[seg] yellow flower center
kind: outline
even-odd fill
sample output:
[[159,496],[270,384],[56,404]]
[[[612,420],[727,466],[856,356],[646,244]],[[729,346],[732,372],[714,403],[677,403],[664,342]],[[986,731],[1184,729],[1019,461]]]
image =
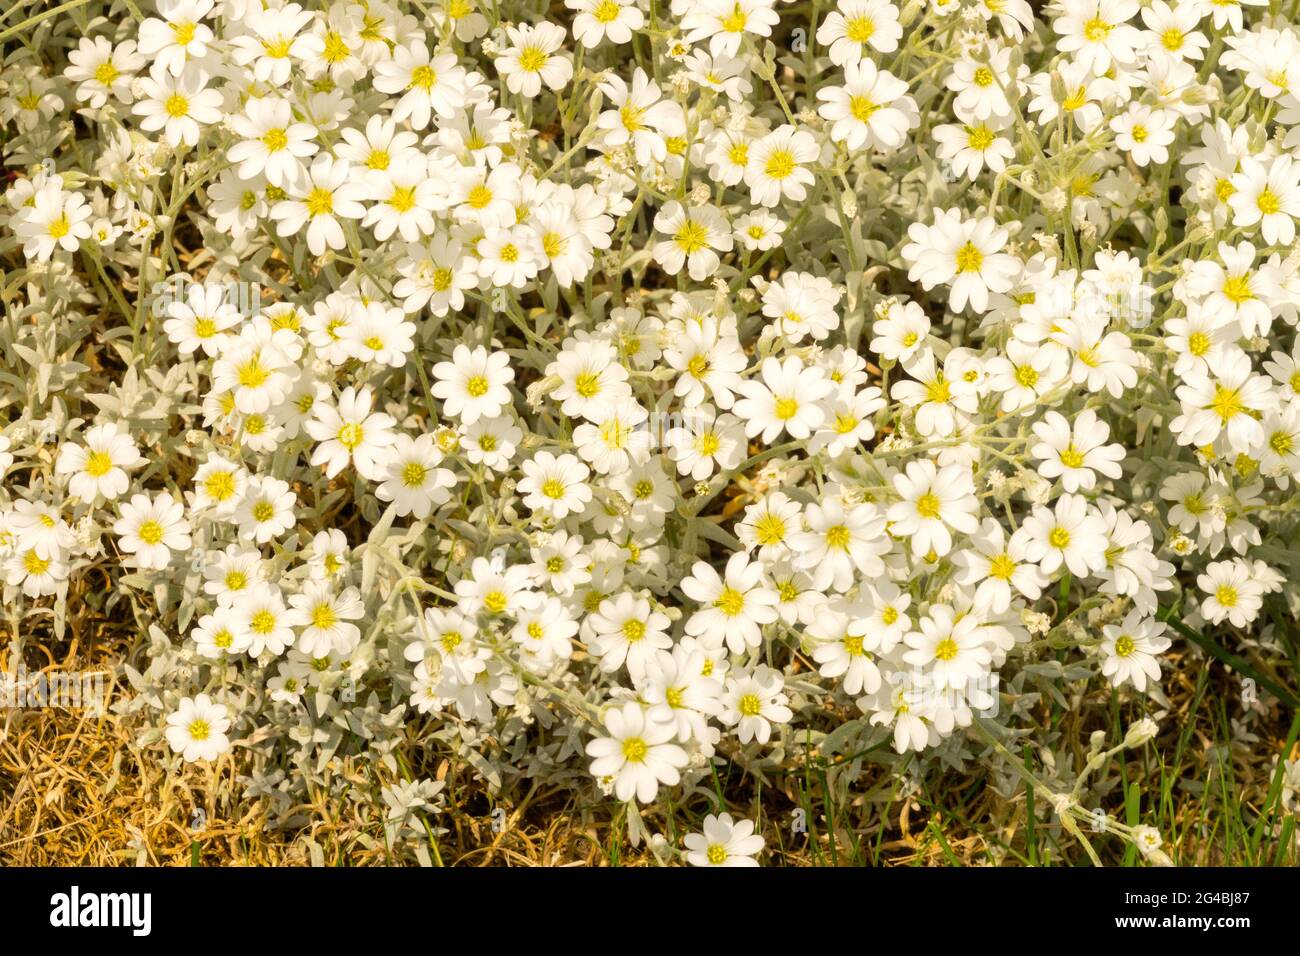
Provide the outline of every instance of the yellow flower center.
[[113,468],[113,463],[109,454],[102,451],[96,451],[88,454],[85,466],[85,472],[92,477],[96,478],[103,477]]
[[1099,17],[1095,17],[1087,22],[1084,27],[1084,35],[1089,42],[1096,43],[1100,42],[1106,38],[1113,26]]
[[792,174],[796,166],[795,157],[787,150],[779,149],[774,151],[769,155],[765,167],[765,172],[768,177],[778,180],[783,179]]
[[155,545],[161,542],[164,533],[162,525],[158,521],[150,519],[144,522],[140,527],[138,533],[141,540],[150,545]]
[[1245,411],[1245,406],[1237,390],[1216,384],[1214,396],[1208,408],[1216,413],[1225,423]]
[[387,201],[392,208],[399,213],[409,212],[416,205],[416,195],[414,187],[395,187],[392,194]]
[[681,224],[674,236],[674,240],[681,250],[689,256],[703,249],[708,245],[709,233],[708,227],[703,224],[688,219]]
[[228,471],[217,471],[210,474],[206,479],[204,485],[205,493],[215,501],[226,501],[235,493],[236,485],[234,474]]
[[994,143],[995,135],[987,126],[982,125],[977,127],[967,127],[968,143],[969,148],[981,152],[986,150]]
[[288,141],[285,129],[275,128],[269,130],[262,135],[261,140],[268,152],[276,152],[284,149],[287,145]]
[[1224,282],[1223,294],[1236,305],[1253,299],[1254,295],[1251,289],[1249,275],[1228,277]]
[[872,19],[866,16],[858,16],[846,20],[845,27],[846,38],[851,42],[860,44],[867,43],[874,34],[876,28]]
[[955,258],[957,271],[962,273],[979,271],[983,261],[983,254],[973,243],[967,242],[957,250]]
[[851,539],[851,534],[848,528],[843,525],[836,525],[828,529],[825,533],[826,540],[828,547],[837,550],[843,551],[847,550]]
[[938,518],[941,510],[941,503],[939,497],[932,492],[927,492],[918,498],[916,505],[916,509],[919,515],[928,519],[933,519]]
[[333,607],[327,603],[317,604],[311,615],[312,626],[321,630],[331,630],[338,622],[338,617]]
[[409,88],[418,88],[428,92],[437,82],[437,72],[427,65],[422,65],[417,67],[412,71]]
[[520,68],[527,72],[538,72],[545,66],[549,58],[546,52],[534,46],[527,46],[520,52],[519,61]]
[[364,430],[361,424],[353,422],[342,424],[337,437],[339,441],[348,451],[352,451],[362,443],[364,436]]
[[181,94],[177,93],[173,93],[165,100],[164,105],[165,110],[168,115],[173,118],[181,118],[188,115],[189,106],[187,98]]
[[404,486],[414,488],[422,486],[425,480],[427,474],[427,470],[423,465],[418,462],[408,462],[404,467],[401,474],[401,480]]
[[331,191],[320,187],[314,187],[306,198],[306,204],[309,215],[314,216],[331,214],[333,210],[333,197]]
[[1074,469],[1082,467],[1085,459],[1083,454],[1077,450],[1073,444],[1069,444],[1060,454],[1060,460],[1066,467]]
[[731,33],[739,33],[745,30],[747,25],[747,15],[738,2],[733,7],[732,12],[727,16],[721,19],[720,24],[724,32]]
[[734,588],[727,586],[722,591],[715,602],[715,607],[721,610],[723,614],[729,617],[733,617],[741,613],[744,607],[745,599],[743,594]]

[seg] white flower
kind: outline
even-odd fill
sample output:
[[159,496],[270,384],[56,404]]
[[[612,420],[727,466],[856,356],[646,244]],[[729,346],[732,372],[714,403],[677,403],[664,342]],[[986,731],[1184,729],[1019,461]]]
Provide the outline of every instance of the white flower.
[[522,465],[524,476],[518,486],[526,506],[557,521],[562,520],[571,513],[582,509],[592,498],[592,490],[586,483],[591,471],[578,458],[568,454],[556,455],[542,450]]
[[182,355],[190,355],[200,348],[208,358],[220,355],[228,337],[225,333],[238,325],[242,319],[234,303],[228,300],[226,287],[193,283],[188,286],[184,300],[169,303],[167,307],[168,318],[163,324],[163,329]]
[[754,823],[746,819],[735,823],[729,814],[723,813],[718,815],[708,814],[703,820],[702,833],[689,833],[682,839],[687,851],[687,860],[692,866],[709,867],[753,867],[759,865],[754,858],[765,846],[765,838],[755,833]]
[[910,264],[908,279],[920,282],[927,291],[940,284],[950,284],[949,305],[955,312],[963,311],[968,304],[977,313],[988,311],[989,292],[1004,293],[1009,291],[1020,266],[1014,257],[1000,251],[1006,244],[1009,235],[990,217],[963,219],[960,209],[936,210],[932,226],[917,222],[908,227],[909,242],[902,250],[903,260]]
[[891,506],[887,514],[891,534],[909,536],[914,554],[923,555],[933,552],[937,556],[945,555],[953,548],[950,529],[969,534],[979,528],[976,513],[978,502],[974,495],[974,486],[969,469],[960,465],[950,465],[938,470],[932,461],[910,461],[904,474],[894,474],[893,481],[895,489],[903,500]]
[[512,45],[494,60],[498,71],[506,79],[507,89],[528,99],[538,96],[543,83],[551,90],[559,90],[569,82],[573,73],[573,65],[567,55],[559,52],[563,46],[566,35],[562,27],[544,21],[535,25],[508,26],[504,29]]
[[393,417],[381,412],[371,412],[375,393],[368,387],[356,388],[350,385],[339,397],[337,405],[323,404],[316,410],[316,417],[305,424],[307,433],[319,443],[311,455],[312,466],[324,464],[327,477],[334,477],[351,461],[361,476],[375,482],[386,479],[385,466],[389,447],[395,441]]
[[445,503],[450,497],[450,490],[457,482],[456,474],[449,469],[437,467],[444,458],[432,435],[425,434],[413,439],[408,435],[400,433],[385,453],[384,478],[375,493],[380,500],[393,502],[397,517],[412,515],[419,519],[426,519],[433,509]]
[[226,734],[231,724],[227,708],[223,705],[214,703],[208,695],[200,694],[194,698],[183,698],[175,710],[168,715],[165,735],[169,746],[187,762],[214,760],[230,750],[230,742]]
[[1294,241],[1296,233],[1295,220],[1300,217],[1300,165],[1295,162],[1290,154],[1282,153],[1266,165],[1257,159],[1248,157],[1241,161],[1241,171],[1231,178],[1232,193],[1227,200],[1233,213],[1232,225],[1242,227],[1258,226],[1265,242],[1271,245],[1289,245]]
[[197,145],[201,132],[200,127],[220,122],[222,118],[220,91],[207,88],[208,75],[201,66],[193,65],[185,66],[177,75],[170,72],[157,61],[148,77],[139,80],[143,96],[134,104],[133,111],[139,117],[142,130],[153,132],[162,130],[169,144],[174,148]]
[[1238,558],[1230,561],[1210,562],[1206,571],[1197,578],[1198,587],[1208,595],[1201,605],[1202,614],[1212,623],[1219,623],[1226,619],[1234,627],[1245,628],[1255,619],[1261,609],[1263,590],[1253,578],[1250,567]]
[[166,568],[171,560],[172,552],[186,550],[191,546],[190,525],[184,517],[184,506],[165,491],[151,499],[143,494],[133,495],[130,501],[120,506],[120,516],[113,526],[114,533],[118,535],[121,550],[134,556],[134,563],[141,568],[160,570]]
[[82,241],[91,237],[91,225],[89,219],[92,210],[80,193],[63,191],[57,183],[50,183],[34,193],[31,208],[20,211],[13,221],[14,232],[23,242],[24,256],[47,262],[57,249],[75,253]]
[[604,718],[607,736],[594,739],[587,744],[586,752],[592,759],[591,772],[596,778],[612,777],[615,795],[624,802],[635,798],[642,803],[648,803],[655,799],[661,784],[676,785],[680,779],[680,771],[689,763],[686,752],[672,742],[675,732],[673,724],[650,721],[640,705],[630,701],[608,711]]
[[244,628],[245,622],[229,605],[219,605],[212,613],[201,616],[190,634],[198,653],[206,658],[218,660],[225,656],[242,654],[250,644],[250,637]]
[[1103,627],[1104,640],[1101,645],[1103,655],[1102,674],[1110,679],[1112,685],[1117,687],[1128,681],[1139,692],[1145,691],[1148,680],[1159,683],[1160,667],[1157,655],[1169,648],[1171,642],[1164,636],[1165,624],[1144,617],[1139,610],[1133,609],[1126,616],[1121,625],[1107,625]]
[[408,119],[413,129],[422,130],[428,126],[434,112],[443,119],[451,118],[464,103],[466,71],[457,64],[454,54],[443,54],[431,58],[423,39],[414,39],[393,49],[392,59],[381,61],[375,65],[374,87],[381,92],[401,96],[392,113],[392,119],[398,123]]
[[825,414],[819,402],[833,391],[833,384],[818,367],[805,365],[796,357],[791,356],[783,362],[774,357],[767,357],[759,368],[761,381],[748,380],[741,383],[737,389],[743,397],[734,406],[734,413],[746,423],[746,434],[751,437],[759,436],[762,443],[770,445],[784,430],[792,439],[805,440],[824,422]]
[[346,588],[336,594],[328,582],[316,581],[305,584],[303,590],[289,598],[291,609],[284,616],[285,622],[300,629],[297,642],[298,649],[314,658],[321,658],[333,653],[346,656],[352,652],[360,641],[360,629],[351,622],[364,617],[364,606],[356,588]]
[[788,699],[784,691],[784,678],[780,672],[765,665],[760,665],[750,673],[741,673],[727,679],[721,718],[725,724],[734,728],[740,743],[747,744],[755,740],[762,745],[769,742],[774,724],[786,724],[793,718],[793,712],[787,705]]
[[1039,441],[1029,449],[1032,457],[1039,459],[1038,473],[1049,480],[1060,478],[1065,491],[1092,490],[1096,482],[1096,472],[1113,479],[1120,479],[1125,452],[1121,444],[1104,444],[1110,433],[1109,426],[1098,418],[1093,409],[1085,409],[1076,416],[1073,426],[1057,411],[1049,411],[1032,428]]
[[616,45],[630,42],[635,31],[639,31],[644,26],[644,15],[631,0],[565,0],[565,6],[578,12],[574,19],[572,27],[574,37],[585,47],[594,48],[606,39]]
[[685,42],[693,44],[709,39],[709,51],[714,55],[736,56],[745,33],[763,37],[771,36],[771,28],[779,22],[779,16],[773,8],[773,0],[700,0],[688,8],[680,23],[681,28],[686,31]]
[[678,473],[698,481],[708,478],[715,470],[730,471],[740,464],[745,452],[744,428],[739,418],[726,413],[719,414],[710,406],[706,404],[685,413],[682,418],[683,424],[669,429],[665,436],[670,456],[676,462]]
[[248,635],[249,641],[247,652],[251,658],[260,657],[264,651],[279,657],[293,644],[295,639],[291,617],[284,604],[282,593],[275,585],[264,582],[255,585],[238,595],[231,605],[241,630]]
[[250,180],[261,174],[274,186],[287,188],[306,171],[302,160],[317,153],[318,146],[312,141],[318,132],[311,124],[294,121],[291,102],[275,96],[249,100],[243,113],[231,118],[230,123],[235,132],[243,138],[226,152],[230,162],[239,164],[238,172],[241,179]]
[[1052,27],[1060,37],[1056,48],[1064,53],[1072,53],[1077,62],[1089,68],[1097,77],[1105,74],[1115,62],[1124,67],[1132,65],[1135,60],[1135,51],[1141,41],[1141,33],[1128,23],[1139,10],[1138,0],[1063,0],[1060,7],[1064,15],[1052,20]]
[[559,383],[552,391],[552,398],[561,403],[560,412],[568,417],[581,416],[593,421],[602,418],[610,404],[631,399],[627,370],[618,360],[617,350],[608,341],[589,339],[584,341],[566,340],[563,349],[546,370],[546,375],[558,377]]
[[730,251],[734,244],[730,229],[722,212],[711,206],[703,206],[687,209],[675,199],[663,206],[654,218],[654,230],[669,235],[669,239],[656,243],[653,252],[654,257],[669,275],[676,275],[685,265],[692,280],[702,281],[715,272],[720,264],[718,253]]
[[989,670],[991,655],[987,647],[976,617],[969,614],[959,617],[952,608],[946,605],[934,605],[927,616],[920,618],[919,629],[906,634],[903,640],[909,649],[902,654],[904,661],[915,666],[925,667],[937,691],[949,688],[962,692],[972,681],[978,680]]
[[761,642],[761,626],[776,620],[775,595],[764,586],[762,579],[763,566],[756,562],[750,562],[745,552],[738,552],[729,558],[722,576],[707,562],[698,561],[694,564],[691,574],[681,582],[682,592],[702,607],[686,619],[685,632],[692,636],[710,635],[724,641],[733,653],[740,654],[747,648],[758,647]]
[[668,617],[652,608],[648,600],[625,592],[602,601],[595,612],[588,616],[586,624],[594,635],[590,642],[593,651],[599,659],[601,671],[612,672],[625,665],[630,676],[635,680],[642,676],[650,659],[659,651],[673,647],[667,632],[671,622]]
[[1146,166],[1152,163],[1159,165],[1168,161],[1169,153],[1168,148],[1174,141],[1173,118],[1163,110],[1150,108],[1132,102],[1125,113],[1112,119],[1109,126],[1116,134],[1116,146],[1127,152],[1138,166]]
[[1105,527],[1101,518],[1092,511],[1087,500],[1077,494],[1063,494],[1057,500],[1053,511],[1042,505],[1037,505],[1013,537],[1017,544],[1022,544],[1026,559],[1038,563],[1044,574],[1052,575],[1064,564],[1075,577],[1082,578],[1105,567],[1106,559]]
[[805,167],[817,159],[820,152],[811,133],[784,124],[750,146],[745,176],[753,201],[761,206],[774,207],[785,198],[798,202],[806,198],[807,188],[816,180],[813,172]]
[[161,17],[148,17],[140,24],[138,41],[140,53],[159,67],[178,74],[189,60],[203,58],[208,52],[208,44],[214,40],[214,32],[203,20],[208,17],[214,7],[214,0],[158,0],[157,9]]
[[903,32],[897,7],[886,0],[837,0],[836,9],[827,14],[818,27],[816,38],[817,44],[830,47],[829,53],[832,63],[845,69],[861,62],[867,62],[868,47],[880,53],[891,53],[896,50]]
[[270,211],[270,217],[277,222],[277,234],[283,237],[297,234],[305,225],[307,229],[307,244],[313,255],[323,255],[327,249],[335,250],[342,249],[346,243],[340,219],[360,219],[366,213],[361,201],[365,196],[365,186],[352,181],[352,169],[347,161],[322,154],[317,156],[308,170],[294,179],[289,188],[289,198],[276,203]]
[[135,443],[122,425],[113,422],[91,427],[83,437],[83,445],[68,443],[61,446],[55,469],[57,474],[70,476],[67,480],[69,493],[89,503],[95,503],[103,499],[114,500],[126,492],[129,487],[128,469],[134,469],[144,463]]
[[1253,412],[1261,412],[1266,408],[1272,394],[1267,378],[1253,373],[1250,358],[1240,351],[1226,352],[1212,367],[1205,370],[1193,369],[1184,376],[1184,384],[1175,389],[1183,412],[1172,420],[1169,427],[1181,445],[1209,446],[1225,433],[1228,447],[1245,454],[1263,442],[1263,429]]
[[808,573],[815,589],[822,591],[829,587],[840,593],[850,591],[857,572],[869,580],[883,573],[884,567],[881,557],[890,547],[886,532],[886,520],[871,503],[858,504],[846,509],[838,498],[828,498],[822,504],[809,504],[804,515],[807,530],[797,532],[791,536],[789,543],[795,567]]
[[69,66],[63,74],[78,85],[75,94],[78,100],[86,101],[92,109],[100,109],[112,97],[124,104],[130,104],[134,98],[132,87],[136,72],[145,65],[146,58],[137,51],[135,40],[126,40],[115,46],[104,36],[92,38],[83,37],[79,40],[77,49],[68,52]]
[[250,538],[258,544],[263,544],[281,535],[296,523],[294,508],[298,499],[287,482],[280,479],[258,475],[250,478],[245,492],[235,513],[241,537]]

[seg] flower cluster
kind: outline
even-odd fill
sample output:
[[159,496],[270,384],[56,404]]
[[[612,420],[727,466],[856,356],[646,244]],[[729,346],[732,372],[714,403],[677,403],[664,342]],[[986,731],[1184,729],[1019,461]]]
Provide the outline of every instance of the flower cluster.
[[[980,742],[1026,728],[1047,660],[1085,666],[1055,680],[1160,699],[1161,657],[1176,636],[1167,622],[1249,632],[1300,596],[1292,581],[1300,449],[1300,98],[1300,30],[1261,0],[1056,0],[1038,18],[1025,0],[814,0],[575,0],[538,4],[156,0],[136,17],[50,22],[0,76],[8,162],[25,168],[4,193],[3,247],[25,279],[10,286],[2,533],[6,605],[63,620],[70,591],[108,576],[111,607],[153,636],[134,711],[187,762],[246,750],[253,791],[289,800],[299,783],[278,768],[329,760],[344,736],[371,741],[378,760],[410,729],[472,764],[494,787],[530,775],[648,805],[668,789],[703,794],[722,761],[777,773],[829,736],[949,760],[1002,759]],[[764,839],[724,814],[685,842],[692,864],[749,863]]]

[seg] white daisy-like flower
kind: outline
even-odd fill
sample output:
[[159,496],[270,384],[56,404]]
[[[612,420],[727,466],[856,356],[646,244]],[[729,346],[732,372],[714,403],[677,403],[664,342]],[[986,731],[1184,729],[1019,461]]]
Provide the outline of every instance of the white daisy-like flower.
[[200,694],[193,698],[183,698],[175,709],[167,716],[165,735],[169,746],[187,762],[215,760],[230,750],[230,743],[227,733],[231,725],[228,709],[224,705],[214,703],[207,694]]

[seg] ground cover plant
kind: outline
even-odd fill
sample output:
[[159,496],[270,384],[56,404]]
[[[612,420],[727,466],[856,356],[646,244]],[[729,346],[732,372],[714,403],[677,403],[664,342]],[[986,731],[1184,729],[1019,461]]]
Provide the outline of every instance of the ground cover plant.
[[1297,864],[1300,797],[1297,546],[1300,464],[1300,33],[1297,0],[980,0],[653,0],[298,2],[274,0],[16,0],[0,13],[0,134],[7,177],[0,209],[0,543],[5,631],[0,659],[0,860],[50,863],[785,865],[789,864]]

